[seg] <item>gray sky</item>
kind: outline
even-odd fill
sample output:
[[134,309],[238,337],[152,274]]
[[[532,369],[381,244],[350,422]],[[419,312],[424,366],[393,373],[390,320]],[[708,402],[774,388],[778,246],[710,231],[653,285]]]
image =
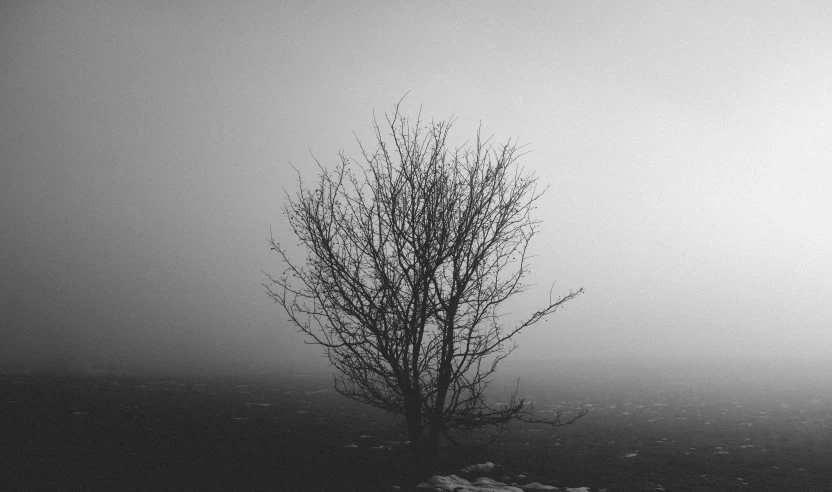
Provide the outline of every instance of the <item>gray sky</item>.
[[599,355],[832,357],[832,5],[828,2],[453,2],[184,2],[3,2],[0,6],[0,277],[0,362],[56,360],[78,365],[115,361],[200,370],[306,362],[318,356],[285,322],[286,315],[263,294],[261,270],[277,272],[281,267],[265,242],[271,226],[284,235],[283,188],[295,189],[290,162],[313,177],[312,155],[333,166],[339,150],[358,156],[353,133],[370,142],[372,117],[387,110],[409,90],[405,108],[439,119],[456,114],[456,144],[471,138],[478,123],[499,141],[517,137],[531,152],[521,161],[551,187],[538,209],[544,225],[534,245],[533,290],[509,306],[508,322],[546,300],[551,281],[559,294],[583,285],[587,293],[520,337],[516,357],[590,357]]

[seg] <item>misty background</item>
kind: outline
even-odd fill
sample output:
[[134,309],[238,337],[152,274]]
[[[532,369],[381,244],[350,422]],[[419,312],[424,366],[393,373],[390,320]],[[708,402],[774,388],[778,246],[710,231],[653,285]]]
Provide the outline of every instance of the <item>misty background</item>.
[[473,138],[478,125],[498,143],[514,137],[530,152],[519,161],[550,187],[536,210],[542,229],[534,241],[530,291],[506,304],[507,325],[546,302],[552,281],[555,296],[583,286],[586,292],[519,337],[514,359],[543,361],[621,358],[731,362],[746,359],[815,361],[828,369],[832,350],[832,8],[828,2],[471,2],[441,3],[347,2],[187,2],[3,1],[0,11],[0,367],[31,366],[85,370],[96,367],[197,372],[264,371],[290,367],[327,367],[320,350],[307,346],[264,292],[262,271],[280,273],[281,264],[266,242],[271,226],[282,243],[292,244],[281,209],[286,192],[298,189],[294,167],[310,182],[317,174],[312,155],[331,168],[338,163],[337,151],[360,158],[356,137],[372,145],[372,123],[407,93],[404,110],[431,119],[456,118],[453,146]]

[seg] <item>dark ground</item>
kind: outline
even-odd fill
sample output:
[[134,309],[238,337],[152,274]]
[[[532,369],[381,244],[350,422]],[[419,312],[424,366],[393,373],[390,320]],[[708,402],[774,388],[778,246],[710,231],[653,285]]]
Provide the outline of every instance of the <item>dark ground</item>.
[[[295,375],[271,378],[192,378],[158,379],[103,376],[6,376],[0,376],[0,483],[1,491],[152,491],[175,490],[224,491],[312,491],[389,490],[393,484],[408,488],[429,476],[410,474],[404,438],[393,420],[381,412],[355,404],[334,393],[327,377]],[[501,473],[526,473],[527,481],[611,491],[667,490],[672,491],[832,491],[832,393],[784,388],[748,388],[739,392],[736,385],[700,385],[689,382],[632,384],[550,384],[542,379],[524,383],[524,392],[534,397],[538,412],[591,408],[590,414],[572,426],[557,428],[515,424],[509,431],[472,436],[466,448],[447,447],[435,473],[456,473],[461,466],[489,461],[505,466]],[[491,444],[476,444],[492,437]]]

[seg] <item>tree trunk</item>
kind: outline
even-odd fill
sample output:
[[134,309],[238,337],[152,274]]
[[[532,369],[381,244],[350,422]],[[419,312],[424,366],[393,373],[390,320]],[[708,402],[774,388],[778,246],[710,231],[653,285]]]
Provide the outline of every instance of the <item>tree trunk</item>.
[[442,427],[435,424],[433,416],[429,417],[431,421],[425,422],[422,414],[421,403],[417,398],[407,398],[405,402],[405,418],[408,436],[410,440],[411,461],[417,471],[425,472],[435,465],[438,457],[439,449],[439,439]]
[[425,453],[424,439],[422,429],[422,423],[421,406],[420,402],[417,398],[409,397],[405,397],[405,421],[408,435],[410,442],[410,447],[412,456],[414,463],[420,463],[424,461]]
[[425,441],[426,452],[434,459],[438,456],[439,450],[439,446],[441,427],[437,425],[437,422],[432,422],[429,428],[428,435]]

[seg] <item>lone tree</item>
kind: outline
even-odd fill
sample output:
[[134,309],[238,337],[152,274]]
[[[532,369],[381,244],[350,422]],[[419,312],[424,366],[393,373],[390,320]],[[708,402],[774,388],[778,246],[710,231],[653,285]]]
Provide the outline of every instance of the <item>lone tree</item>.
[[441,436],[491,425],[506,426],[512,419],[563,426],[584,414],[568,419],[537,419],[516,390],[507,404],[490,404],[483,394],[500,362],[516,347],[511,338],[581,293],[581,289],[550,300],[526,319],[506,329],[497,310],[507,299],[528,289],[522,281],[528,272],[527,248],[539,225],[530,215],[539,196],[536,177],[517,166],[518,148],[514,141],[494,147],[477,132],[476,144],[451,151],[446,142],[453,120],[424,124],[418,117],[414,122],[401,114],[398,104],[383,129],[374,119],[376,146],[370,151],[359,142],[364,160],[357,161],[340,154],[340,165],[330,172],[316,160],[321,173],[315,186],[308,189],[298,177],[300,190],[283,205],[291,229],[306,251],[305,260],[291,260],[289,250],[270,237],[270,244],[287,266],[280,276],[268,276],[267,294],[285,309],[291,321],[315,344],[321,345],[340,375],[335,376],[335,389],[345,396],[404,417],[414,459],[419,462],[436,456]]

